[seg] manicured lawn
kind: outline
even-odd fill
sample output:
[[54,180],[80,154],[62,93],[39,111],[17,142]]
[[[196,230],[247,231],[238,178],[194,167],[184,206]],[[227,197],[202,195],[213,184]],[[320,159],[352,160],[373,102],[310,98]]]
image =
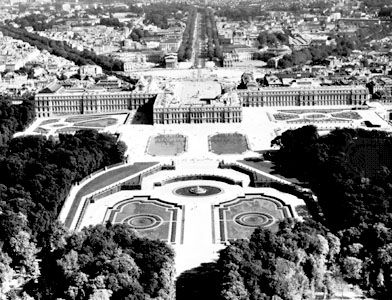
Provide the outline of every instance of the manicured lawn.
[[241,134],[237,133],[231,133],[227,134],[217,134],[211,137],[209,137],[209,141],[210,151],[216,154],[240,154],[244,152],[248,149],[247,141],[245,136]]
[[76,195],[68,215],[65,221],[65,226],[69,227],[71,224],[82,197],[116,182],[127,177],[139,172],[156,164],[156,163],[145,162],[141,163],[136,163],[132,165],[128,165],[114,170],[109,171],[97,177],[82,187]]
[[147,149],[147,153],[154,156],[172,156],[180,154],[186,151],[186,143],[187,139],[185,136],[177,134],[166,134],[164,135],[160,135],[150,138]]
[[117,119],[113,118],[102,118],[104,119],[100,119],[82,122],[75,123],[75,126],[88,127],[105,127],[113,125],[117,123]]

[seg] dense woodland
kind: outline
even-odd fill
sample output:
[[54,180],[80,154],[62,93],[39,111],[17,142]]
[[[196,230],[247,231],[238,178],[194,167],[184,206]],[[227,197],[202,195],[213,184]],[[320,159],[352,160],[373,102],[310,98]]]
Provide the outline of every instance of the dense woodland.
[[337,129],[325,136],[319,136],[315,127],[311,126],[306,126],[300,129],[287,131],[272,142],[281,147],[273,158],[278,171],[289,176],[295,176],[308,183],[311,188],[318,198],[318,203],[324,216],[324,225],[340,238],[342,246],[342,250],[340,254],[341,260],[350,257],[355,257],[357,264],[358,272],[357,276],[351,276],[348,272],[346,277],[354,283],[359,284],[379,299],[392,299],[392,205],[392,176],[391,172],[392,164],[392,137],[387,132],[346,129]]
[[334,235],[317,223],[307,222],[303,223],[286,220],[280,224],[279,232],[273,233],[268,229],[256,229],[249,240],[237,240],[221,252],[217,265],[219,272],[219,298],[227,300],[270,300],[272,296],[278,296],[282,299],[292,300],[297,299],[315,299],[316,292],[326,296],[330,295],[335,290],[339,269],[337,262],[338,255],[341,250],[339,238]]
[[[114,136],[109,134],[101,134],[93,130],[82,130],[73,135],[59,135],[58,139],[41,136],[27,136],[10,139],[15,132],[21,130],[34,119],[34,111],[32,103],[27,101],[19,105],[12,105],[10,99],[2,98],[0,102],[0,127],[2,135],[0,159],[0,173],[8,176],[0,176],[0,292],[4,281],[16,273],[28,279],[38,278],[38,283],[29,282],[24,289],[37,299],[55,299],[59,297],[66,299],[99,299],[100,293],[113,293],[117,299],[146,299],[161,296],[165,299],[171,292],[171,273],[173,253],[164,243],[139,238],[125,226],[114,226],[90,228],[71,236],[56,220],[59,212],[72,184],[98,169],[122,161],[127,147]],[[112,262],[106,264],[104,269],[99,266],[109,258]],[[13,300],[15,295],[11,292],[8,297]],[[128,296],[131,290],[134,296]],[[41,260],[38,266],[37,258]]]
[[124,68],[122,62],[103,55],[97,55],[92,51],[87,50],[79,51],[73,48],[66,43],[62,41],[53,40],[33,33],[28,32],[24,29],[17,28],[5,25],[0,25],[0,30],[4,35],[27,42],[31,45],[36,47],[40,50],[46,50],[50,53],[57,56],[63,57],[73,62],[78,65],[95,64],[101,66],[104,71],[120,71]]

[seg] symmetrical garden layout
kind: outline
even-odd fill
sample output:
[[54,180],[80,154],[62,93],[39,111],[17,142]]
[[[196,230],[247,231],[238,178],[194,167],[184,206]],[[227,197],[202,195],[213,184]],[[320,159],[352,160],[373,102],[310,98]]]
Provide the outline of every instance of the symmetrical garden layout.
[[[215,247],[240,238],[248,238],[254,229],[260,226],[275,229],[279,220],[298,217],[296,207],[304,204],[303,201],[291,195],[279,192],[269,187],[258,188],[254,186],[254,180],[251,176],[264,179],[267,184],[273,180],[282,182],[282,179],[268,177],[260,171],[238,162],[231,168],[223,168],[215,162],[204,163],[195,161],[176,169],[176,165],[150,164],[123,165],[96,174],[74,188],[73,197],[69,197],[60,217],[70,229],[79,229],[85,226],[108,222],[115,223],[126,223],[135,229],[140,235],[156,239],[160,239],[179,246]],[[102,185],[102,178],[107,178],[107,185]]]

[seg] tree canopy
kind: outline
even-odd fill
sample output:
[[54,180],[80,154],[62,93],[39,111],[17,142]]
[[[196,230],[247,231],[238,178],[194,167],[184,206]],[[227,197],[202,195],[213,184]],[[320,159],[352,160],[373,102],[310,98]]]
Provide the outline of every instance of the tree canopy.
[[89,299],[100,294],[111,295],[111,299],[128,300],[162,299],[168,300],[173,298],[173,263],[174,253],[165,242],[140,238],[128,225],[120,224],[115,225],[107,224],[107,226],[99,225],[93,227],[85,228],[81,231],[66,236],[63,243],[53,251],[48,252],[41,270],[42,274],[38,283],[31,290],[38,299],[52,299],[58,297],[65,299]]
[[390,170],[392,166],[392,138],[389,133],[381,131],[369,131],[361,129],[336,129],[327,135],[319,136],[315,127],[311,126],[306,126],[298,129],[286,131],[274,140],[273,144],[279,145],[280,149],[272,158],[276,164],[278,172],[297,177],[308,183],[310,187],[316,195],[324,218],[324,224],[334,233],[341,238],[342,247],[341,260],[341,267],[346,269],[346,274],[352,282],[359,284],[379,299],[389,299],[392,294],[391,266],[390,251],[392,240],[392,178]]
[[336,259],[340,251],[340,240],[319,224],[304,222],[294,222],[287,220],[280,224],[278,232],[274,233],[267,229],[256,229],[249,240],[237,240],[221,252],[217,265],[220,272],[220,293],[221,299],[230,300],[271,299],[272,296],[277,296],[283,299],[315,299],[315,292],[321,292],[327,295],[332,295],[335,281]]

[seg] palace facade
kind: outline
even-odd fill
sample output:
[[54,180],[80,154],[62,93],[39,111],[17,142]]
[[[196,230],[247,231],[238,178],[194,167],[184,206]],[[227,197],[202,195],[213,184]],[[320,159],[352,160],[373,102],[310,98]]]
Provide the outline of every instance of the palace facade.
[[109,92],[105,89],[97,89],[93,90],[85,89],[79,89],[77,90],[67,90],[57,93],[40,93],[35,96],[35,108],[37,117],[49,117],[65,115],[86,114],[112,113],[125,112],[129,110],[135,110],[156,98],[156,94],[132,92],[128,91],[117,91]]
[[247,107],[274,106],[290,106],[337,105],[363,105],[368,99],[369,92],[365,86],[306,86],[302,87],[267,87],[252,89],[237,90],[242,106]]
[[159,94],[156,99],[153,110],[153,116],[154,124],[169,124],[192,123],[237,123],[242,121],[242,108],[237,93],[231,93],[229,94],[225,94],[217,100],[195,103],[183,104],[165,105],[171,96],[170,94]]
[[141,79],[134,91],[110,90],[95,86],[91,88],[74,88],[66,89],[58,84],[53,84],[35,95],[35,105],[37,117],[50,117],[64,115],[109,113],[125,112],[131,110],[135,110],[147,104],[152,106],[154,124],[203,123],[229,123],[242,122],[242,107],[255,107],[268,106],[283,107],[287,106],[340,105],[364,105],[368,99],[368,89],[364,86],[318,86],[260,87],[249,84],[247,89],[239,89],[222,94],[222,86],[216,81],[191,81],[167,82],[165,87],[161,86],[159,90],[151,87],[151,83]]

